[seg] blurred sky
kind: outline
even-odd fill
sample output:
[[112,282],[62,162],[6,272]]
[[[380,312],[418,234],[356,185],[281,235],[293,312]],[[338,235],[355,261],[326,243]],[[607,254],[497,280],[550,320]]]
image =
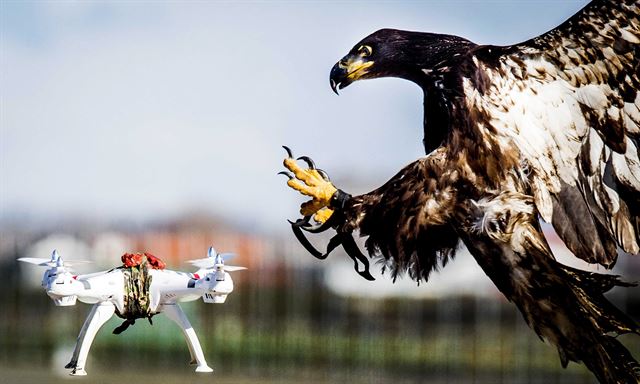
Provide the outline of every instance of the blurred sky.
[[0,223],[26,219],[50,222],[75,217],[109,221],[163,220],[188,212],[202,211],[229,218],[253,229],[288,228],[284,219],[295,217],[302,198],[285,187],[285,177],[277,176],[284,153],[280,145],[289,145],[296,155],[308,154],[336,180],[349,180],[363,189],[349,192],[362,193],[380,185],[402,166],[422,155],[422,96],[417,86],[394,78],[356,83],[335,96],[327,83],[330,69],[359,39],[383,27],[457,34],[478,43],[507,44],[522,41],[554,27],[580,9],[587,1],[519,1],[270,2],[40,1],[0,1]]

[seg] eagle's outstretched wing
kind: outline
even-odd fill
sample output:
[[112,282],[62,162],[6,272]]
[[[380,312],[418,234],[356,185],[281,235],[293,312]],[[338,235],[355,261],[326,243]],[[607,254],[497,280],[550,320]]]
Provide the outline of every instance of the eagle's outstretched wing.
[[427,281],[430,273],[446,263],[453,256],[459,241],[458,235],[452,224],[458,197],[456,185],[458,181],[458,174],[445,170],[446,152],[442,150],[436,150],[429,155],[413,162],[405,167],[381,187],[371,192],[351,198],[342,210],[345,218],[337,230],[351,232],[358,229],[361,236],[367,237],[365,245],[370,255],[379,255],[385,258],[385,268],[390,269],[394,281],[398,274],[407,271],[410,277],[418,282],[422,280]]
[[479,46],[472,53],[476,68],[475,75],[463,78],[463,87],[469,109],[478,116],[479,130],[499,143],[504,152],[514,145],[525,160],[537,209],[545,220],[552,223],[559,235],[573,253],[586,261],[611,267],[616,261],[616,245],[633,255],[640,251],[640,1],[595,1],[554,30],[520,44],[507,47]]

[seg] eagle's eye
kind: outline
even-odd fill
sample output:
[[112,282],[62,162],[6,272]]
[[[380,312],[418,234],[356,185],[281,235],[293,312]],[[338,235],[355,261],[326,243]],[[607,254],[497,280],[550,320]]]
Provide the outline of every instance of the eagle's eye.
[[371,55],[373,50],[372,49],[370,46],[366,45],[363,45],[358,48],[358,52],[361,57],[367,57]]

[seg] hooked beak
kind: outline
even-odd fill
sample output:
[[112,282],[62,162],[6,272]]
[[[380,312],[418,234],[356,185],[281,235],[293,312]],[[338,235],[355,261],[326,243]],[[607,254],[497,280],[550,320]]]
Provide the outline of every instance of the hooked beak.
[[369,61],[358,55],[348,55],[334,65],[330,73],[330,84],[333,91],[337,94],[339,90],[344,88],[353,82],[361,78],[369,72],[368,70],[374,63],[373,61]]
[[333,67],[330,73],[330,84],[333,91],[336,95],[339,95],[339,90],[345,87],[349,84],[346,80],[346,72],[340,65],[340,63],[336,63]]

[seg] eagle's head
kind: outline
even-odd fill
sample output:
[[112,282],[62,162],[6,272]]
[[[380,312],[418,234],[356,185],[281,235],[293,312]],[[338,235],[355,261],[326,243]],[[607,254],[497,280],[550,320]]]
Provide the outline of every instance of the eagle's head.
[[335,93],[357,80],[384,77],[398,77],[419,83],[442,63],[446,62],[460,52],[469,50],[474,44],[467,40],[456,36],[389,29],[381,29],[368,36],[355,45],[348,54],[335,64],[330,73],[330,84]]

